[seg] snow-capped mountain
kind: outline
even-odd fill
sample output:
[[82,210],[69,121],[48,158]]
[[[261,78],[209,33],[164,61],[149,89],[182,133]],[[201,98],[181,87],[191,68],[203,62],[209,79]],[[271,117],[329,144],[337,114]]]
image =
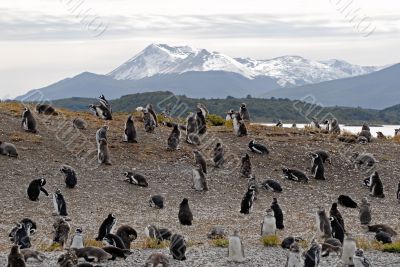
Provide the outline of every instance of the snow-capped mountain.
[[267,76],[273,78],[281,87],[291,87],[300,85],[309,84],[367,74],[382,69],[379,67],[367,67],[351,64],[345,61],[333,59],[325,61],[315,61],[306,59],[299,56],[285,56],[271,59],[259,60],[248,58],[233,58],[217,52],[210,52],[204,49],[198,49],[187,46],[171,46],[164,44],[152,44],[141,52],[113,71],[107,74],[116,80],[136,80],[160,74],[168,74],[175,73],[180,74],[192,71],[221,71],[237,73],[249,79],[253,79],[258,76]]

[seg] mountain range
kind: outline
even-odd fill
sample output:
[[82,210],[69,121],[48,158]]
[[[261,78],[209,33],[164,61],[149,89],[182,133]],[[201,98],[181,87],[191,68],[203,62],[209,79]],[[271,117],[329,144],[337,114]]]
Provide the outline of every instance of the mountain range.
[[[19,100],[39,100],[43,98],[51,100],[75,97],[93,97],[103,93],[110,99],[115,99],[127,94],[167,90],[179,95],[198,98],[224,98],[228,96],[243,97],[250,95],[254,97],[283,97],[293,99],[305,97],[304,93],[315,95],[321,105],[335,105],[358,106],[373,108],[380,108],[392,105],[397,95],[392,95],[400,85],[400,81],[396,66],[385,68],[378,66],[362,66],[351,64],[342,60],[333,59],[322,61],[309,60],[298,56],[285,56],[271,59],[259,60],[248,58],[233,58],[218,52],[211,52],[205,49],[198,49],[187,46],[171,46],[164,44],[151,44],[142,51],[106,75],[85,72],[52,84],[46,87],[32,90],[26,94],[15,98]],[[383,92],[387,92],[387,99],[376,105],[367,99],[355,97],[361,92],[366,92],[366,95],[376,95]],[[332,98],[336,91],[348,93],[348,98]]]

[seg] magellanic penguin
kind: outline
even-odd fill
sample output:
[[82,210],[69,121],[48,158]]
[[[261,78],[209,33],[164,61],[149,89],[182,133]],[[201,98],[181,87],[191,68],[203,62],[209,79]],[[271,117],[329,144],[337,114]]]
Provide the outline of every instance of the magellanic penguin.
[[148,109],[143,109],[143,119],[145,131],[149,133],[153,133],[154,131],[156,126],[156,122],[153,115],[152,115]]
[[5,155],[10,157],[14,157],[16,158],[18,157],[18,153],[16,148],[14,144],[9,143],[0,141],[0,155]]
[[359,211],[359,215],[360,223],[363,225],[369,225],[372,219],[371,215],[371,211],[370,204],[367,199],[368,198],[364,197],[361,202]]
[[368,225],[368,231],[370,232],[374,232],[383,231],[391,235],[392,236],[396,236],[397,234],[397,233],[393,228],[388,225],[384,224],[378,224],[374,225]]
[[331,226],[332,232],[332,237],[338,239],[342,244],[344,239],[345,234],[344,230],[341,225],[336,218],[332,216],[332,217],[329,218]]
[[77,178],[75,170],[70,166],[68,165],[62,165],[60,169],[60,171],[64,174],[65,178],[65,183],[67,187],[67,188],[71,188],[71,189],[75,187],[77,183]]
[[173,258],[173,259],[182,261],[186,260],[186,251],[187,243],[183,235],[175,234],[171,237],[170,248],[170,253],[172,254]]
[[283,191],[281,185],[277,182],[273,180],[269,179],[267,179],[261,183],[262,187],[269,191],[281,193]]
[[248,145],[248,146],[250,150],[251,151],[258,154],[263,154],[268,155],[269,153],[269,151],[266,146],[265,146],[261,144],[256,143],[255,140],[252,140]]
[[250,116],[249,112],[245,103],[242,103],[240,106],[239,111],[240,117],[245,121],[250,121]]
[[310,155],[312,156],[311,165],[312,165],[311,172],[315,179],[320,180],[325,180],[324,171],[325,171],[323,161],[319,154],[313,153]]
[[75,253],[78,258],[84,258],[86,261],[91,262],[93,261],[102,262],[113,259],[113,256],[102,249],[103,248],[94,247],[88,246],[90,247],[86,247],[78,249],[74,249]]
[[301,259],[301,254],[299,244],[296,242],[295,242],[291,244],[289,250],[289,254],[288,254],[286,263],[285,267],[302,267],[304,266],[304,262],[302,258]]
[[193,217],[193,215],[191,211],[189,206],[188,199],[186,198],[184,198],[181,203],[179,209],[178,218],[181,224],[189,226],[192,225]]
[[397,190],[396,195],[396,197],[399,203],[400,203],[400,181],[399,181]]
[[206,176],[201,167],[196,167],[198,168],[193,169],[192,173],[193,181],[193,188],[197,191],[208,191],[207,181],[206,180]]
[[328,162],[326,163],[332,164],[331,158],[329,153],[327,151],[323,150],[317,150],[313,152],[310,152],[310,154],[318,154],[321,159],[322,159],[323,163]]
[[116,235],[120,237],[124,243],[125,247],[128,249],[130,249],[131,243],[132,242],[136,239],[137,239],[137,234],[136,230],[131,227],[127,225],[121,225],[118,229],[117,228]]
[[390,234],[380,230],[376,233],[375,238],[375,240],[384,244],[388,244],[392,243],[392,239]]
[[25,107],[22,116],[22,121],[21,125],[24,130],[28,132],[37,133],[36,124],[37,124],[35,119],[32,113],[29,108]]
[[38,114],[51,115],[57,116],[58,114],[58,113],[55,109],[55,108],[48,104],[37,104],[36,106],[36,110]]
[[105,107],[107,107],[111,114],[112,111],[110,103],[108,101],[103,94],[99,96],[99,100],[100,104],[104,106]]
[[158,124],[157,115],[152,105],[152,103],[151,105],[150,103],[146,105],[146,109],[151,115],[154,121],[155,125],[155,127],[158,127]]
[[100,140],[103,139],[107,140],[107,133],[109,129],[109,126],[107,125],[105,125],[103,126],[96,131],[96,142],[98,146],[100,144]]
[[355,255],[353,259],[354,265],[354,267],[372,267],[372,265],[370,261],[364,256],[364,251],[361,249],[357,249],[355,253]]
[[236,135],[236,136],[240,137],[247,136],[248,133],[247,130],[246,126],[239,113],[236,113],[232,115],[233,128]]
[[376,171],[371,175],[370,182],[370,190],[371,196],[380,198],[384,198],[385,196],[382,182],[377,171]]
[[214,153],[213,159],[214,165],[217,168],[221,168],[223,165],[225,161],[224,156],[224,149],[221,143],[217,143],[213,151]]
[[340,134],[340,127],[338,122],[337,119],[333,118],[328,120],[327,121],[326,119],[325,124],[328,124],[328,129],[329,133],[334,134]]
[[354,152],[351,158],[354,163],[356,168],[362,166],[373,167],[377,161],[373,155],[369,153],[362,153]]
[[[26,231],[26,235],[29,236],[33,235],[35,234],[37,230],[37,226],[35,222],[28,218],[25,218],[20,221],[20,222],[16,224],[17,226],[13,228],[9,234],[9,237],[10,241],[15,242],[16,238],[17,231],[20,230]],[[23,229],[21,228],[22,224],[24,226]]]
[[321,249],[319,244],[314,240],[313,239],[311,246],[305,254],[304,267],[315,267],[319,265],[320,261]]
[[110,233],[115,225],[117,220],[115,215],[111,213],[110,213],[107,218],[103,221],[100,227],[98,232],[98,236],[96,238],[97,241],[102,241],[105,236]]
[[241,202],[241,206],[240,213],[244,214],[248,214],[252,211],[253,207],[253,205],[256,193],[256,189],[254,185],[250,185],[248,189],[243,198]]
[[57,189],[55,193],[53,193],[53,203],[55,211],[55,214],[59,216],[68,216],[66,202],[61,192],[61,190]]
[[273,210],[274,216],[276,220],[276,228],[280,230],[284,229],[284,218],[283,213],[278,203],[277,198],[273,198],[273,201],[271,205],[271,209]]
[[357,208],[358,206],[358,204],[350,197],[346,195],[340,195],[338,198],[338,204],[340,204],[342,206],[349,208]]
[[198,129],[197,125],[196,118],[195,114],[192,112],[191,111],[186,119],[186,142],[190,144],[199,145],[200,143],[200,139],[198,135]]
[[244,247],[239,235],[239,232],[236,230],[235,229],[233,235],[229,237],[228,256],[228,261],[235,262],[244,262],[245,260],[245,258]]
[[282,170],[284,177],[290,180],[292,180],[298,182],[303,182],[307,183],[309,179],[304,173],[300,171],[295,169],[283,168],[282,169]]
[[127,120],[125,124],[124,135],[124,142],[135,143],[137,143],[137,133],[132,115],[129,115]]
[[40,192],[43,192],[46,196],[50,196],[44,187],[46,184],[46,179],[42,178],[41,179],[37,179],[32,181],[29,185],[27,191],[28,196],[31,201],[39,201],[39,198]]
[[72,121],[73,125],[73,127],[79,130],[84,130],[88,127],[88,123],[83,119],[78,117],[79,118],[76,118]]
[[133,253],[130,250],[126,249],[122,249],[118,247],[114,246],[106,246],[102,248],[104,251],[112,255],[113,256],[109,259],[112,260],[116,260],[116,258],[120,258],[125,259],[130,255]]
[[146,261],[144,266],[142,267],[169,267],[169,260],[167,256],[161,253],[154,253],[150,255]]
[[330,211],[330,215],[331,217],[335,217],[341,226],[344,232],[345,232],[345,225],[344,220],[339,210],[338,209],[338,205],[336,202],[332,204]]
[[198,134],[201,135],[205,134],[207,130],[206,119],[206,115],[204,114],[202,109],[198,108],[197,107],[196,114],[196,122],[197,124]]
[[97,117],[104,120],[112,120],[112,113],[111,109],[104,104],[104,100],[103,103],[101,101],[100,104],[93,104],[89,105],[89,109],[94,112]]
[[246,153],[244,157],[241,158],[241,163],[240,172],[243,177],[245,177],[249,178],[251,176],[252,172],[252,165],[251,163],[249,154]]
[[131,172],[126,172],[125,171],[124,176],[128,177],[125,180],[125,181],[138,186],[143,187],[148,187],[148,183],[143,175]]
[[22,249],[25,248],[30,248],[31,246],[31,241],[29,233],[29,228],[23,223],[17,223],[16,226],[15,232],[13,228],[13,230],[14,232],[12,241]]
[[283,127],[283,124],[281,120],[278,120],[278,121],[275,126],[276,127]]
[[46,257],[44,254],[36,250],[27,248],[25,249],[21,249],[20,251],[21,253],[24,257],[25,262],[26,262],[30,259],[34,259],[40,262],[43,262]]
[[266,216],[265,214],[262,224],[261,222],[261,236],[268,236],[275,235],[276,233],[276,219],[273,214],[273,211],[270,209],[269,208],[266,212]]
[[26,265],[24,257],[20,250],[20,247],[17,245],[13,245],[11,249],[10,253],[8,256],[8,262],[7,267],[25,267]]
[[167,142],[167,148],[170,150],[174,150],[178,149],[178,145],[179,147],[181,133],[178,125],[176,124],[175,124],[172,131],[169,136]]
[[109,233],[103,238],[103,242],[105,245],[112,246],[122,249],[126,249],[126,247],[122,239],[118,236],[114,234]]
[[72,249],[76,249],[83,248],[84,246],[84,239],[83,232],[81,228],[77,228],[75,231],[74,235],[72,236],[70,246],[69,248]]
[[57,218],[53,225],[54,231],[54,233],[53,242],[56,243],[60,244],[63,248],[64,244],[68,241],[68,238],[70,230],[70,226],[66,220],[62,217],[58,217],[60,218]]
[[163,209],[164,207],[164,197],[160,195],[154,195],[153,197],[152,195],[149,201],[150,208],[151,207],[157,208],[159,209]]
[[204,173],[207,173],[207,166],[206,161],[204,155],[198,150],[197,149],[193,150],[195,165],[200,167]]
[[332,230],[330,221],[323,207],[319,207],[316,216],[316,221],[317,229],[321,236],[326,239],[327,238],[331,238],[332,236]]
[[149,225],[145,227],[145,235],[147,238],[154,239],[161,241],[161,235],[159,229],[154,225]]
[[108,143],[106,139],[103,138],[99,140],[98,151],[98,161],[100,164],[111,165],[110,156],[108,145]]
[[310,124],[312,128],[319,129],[321,128],[317,118],[315,117],[313,117],[311,121],[311,124]]
[[357,247],[355,239],[348,235],[344,240],[343,242],[341,259],[342,263],[346,266],[354,266],[354,260],[353,262],[354,257]]

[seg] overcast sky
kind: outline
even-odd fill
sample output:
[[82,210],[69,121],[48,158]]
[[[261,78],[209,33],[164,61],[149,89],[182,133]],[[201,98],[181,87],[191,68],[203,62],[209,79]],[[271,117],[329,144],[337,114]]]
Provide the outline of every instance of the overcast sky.
[[235,57],[251,57],[259,59],[266,59],[286,55],[297,55],[316,60],[336,58],[362,65],[386,65],[400,62],[400,0],[281,0],[277,1],[259,0],[236,1],[228,0],[144,0],[1,0],[0,5],[0,98],[17,96],[31,89],[43,87],[67,77],[72,77],[84,71],[106,74],[151,43],[167,43],[173,45],[189,45],[223,53]]

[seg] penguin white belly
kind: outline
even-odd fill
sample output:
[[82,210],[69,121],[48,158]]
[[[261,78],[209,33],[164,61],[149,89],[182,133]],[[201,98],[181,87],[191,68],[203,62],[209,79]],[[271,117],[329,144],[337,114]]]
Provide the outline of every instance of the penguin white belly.
[[241,262],[245,260],[243,256],[244,256],[242,252],[242,246],[241,242],[239,238],[231,238],[229,241],[229,260],[232,261],[237,262]]
[[288,261],[287,266],[288,267],[302,267],[303,265],[302,259],[301,258],[300,253],[296,253],[290,252]]
[[53,197],[52,197],[54,209],[56,214],[59,215],[60,213],[59,209],[58,208],[57,198],[56,194],[53,194]]
[[276,225],[275,218],[271,218],[267,219],[264,219],[263,228],[262,233],[263,231],[263,236],[274,235],[276,232]]
[[83,239],[82,236],[77,235],[76,234],[73,238],[70,248],[74,248],[79,249],[84,247],[83,243]]

